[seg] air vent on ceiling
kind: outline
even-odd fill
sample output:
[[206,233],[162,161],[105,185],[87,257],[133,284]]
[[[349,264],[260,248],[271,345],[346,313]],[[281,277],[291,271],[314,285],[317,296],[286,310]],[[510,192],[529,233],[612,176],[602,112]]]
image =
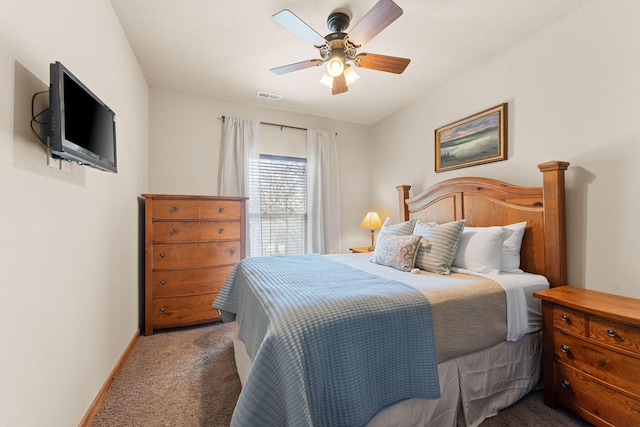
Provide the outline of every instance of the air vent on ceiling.
[[267,99],[275,101],[281,101],[283,98],[283,96],[278,94],[274,94],[262,91],[258,91],[257,93],[257,97],[260,98]]

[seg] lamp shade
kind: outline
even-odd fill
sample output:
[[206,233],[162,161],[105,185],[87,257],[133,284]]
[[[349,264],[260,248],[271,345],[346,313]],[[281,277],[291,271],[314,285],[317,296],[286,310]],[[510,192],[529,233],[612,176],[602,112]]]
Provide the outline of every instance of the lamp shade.
[[322,84],[328,87],[328,88],[332,88],[333,84],[333,77],[330,75],[329,75],[327,71],[325,71],[322,77],[319,81]]
[[357,81],[360,77],[351,65],[347,65],[345,69],[344,74],[347,86],[349,87],[350,86]]
[[377,212],[372,211],[367,213],[360,225],[360,228],[371,230],[380,230],[382,226],[382,222]]

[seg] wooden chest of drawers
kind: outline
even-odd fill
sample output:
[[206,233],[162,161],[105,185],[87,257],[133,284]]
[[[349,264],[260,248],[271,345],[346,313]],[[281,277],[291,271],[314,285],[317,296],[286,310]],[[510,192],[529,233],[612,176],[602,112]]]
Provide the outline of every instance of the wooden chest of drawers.
[[245,256],[245,210],[246,198],[228,197],[144,194],[145,277],[144,282],[144,334],[151,335],[154,329],[178,327],[220,320],[218,314],[211,306],[219,290],[236,263]]
[[640,300],[567,286],[561,286],[533,294],[543,300],[543,325],[544,345],[543,354],[545,403],[553,409],[559,404],[571,410],[593,424],[600,426],[625,426],[640,425]]

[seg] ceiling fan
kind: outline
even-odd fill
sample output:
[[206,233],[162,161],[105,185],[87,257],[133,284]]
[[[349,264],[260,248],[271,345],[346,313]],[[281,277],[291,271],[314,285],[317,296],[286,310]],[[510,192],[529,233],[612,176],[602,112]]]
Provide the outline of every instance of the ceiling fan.
[[288,9],[283,10],[272,16],[273,20],[312,45],[319,50],[320,57],[270,69],[272,72],[279,75],[321,65],[326,63],[326,70],[320,82],[332,88],[332,94],[336,95],[347,91],[349,86],[360,78],[352,66],[393,73],[400,74],[405,70],[411,59],[368,53],[358,53],[357,50],[403,14],[403,10],[391,0],[379,0],[348,34],[344,32],[349,26],[350,18],[347,14],[340,12],[334,12],[329,15],[327,24],[332,33],[323,37]]

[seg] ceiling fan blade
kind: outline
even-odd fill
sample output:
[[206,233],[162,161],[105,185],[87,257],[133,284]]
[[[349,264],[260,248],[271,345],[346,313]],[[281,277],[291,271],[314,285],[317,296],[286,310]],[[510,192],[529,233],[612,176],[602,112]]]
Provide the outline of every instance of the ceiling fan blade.
[[411,59],[367,53],[360,53],[354,59],[354,64],[360,67],[375,70],[398,74],[402,74],[410,62]]
[[333,78],[333,81],[332,94],[335,95],[342,93],[347,92],[348,88],[346,82],[346,80],[344,74],[340,74],[339,76]]
[[307,42],[315,46],[323,46],[326,42],[323,36],[322,36],[313,29],[289,10],[285,9],[273,15],[272,19],[279,24]]
[[391,0],[379,0],[373,7],[356,25],[348,34],[348,39],[357,46],[362,46],[403,14],[403,10],[395,3]]
[[274,73],[280,75],[300,70],[317,66],[321,65],[324,61],[321,59],[312,59],[308,60],[274,68],[270,70]]

